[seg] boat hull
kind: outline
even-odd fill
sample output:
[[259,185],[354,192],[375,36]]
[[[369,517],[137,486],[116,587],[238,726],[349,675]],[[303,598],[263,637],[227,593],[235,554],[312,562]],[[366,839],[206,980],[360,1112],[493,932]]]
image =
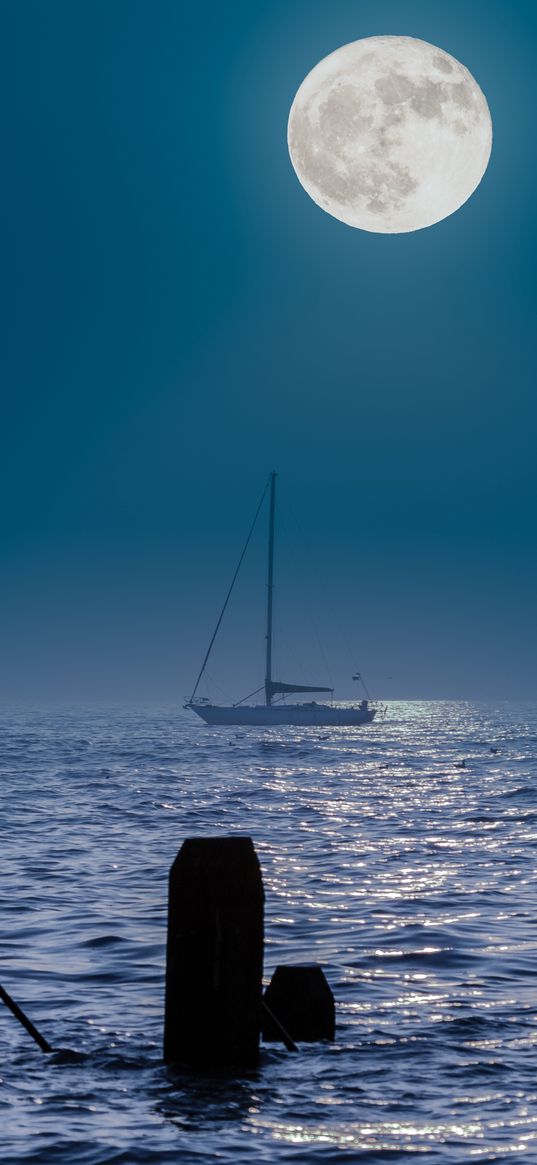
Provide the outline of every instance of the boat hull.
[[244,705],[235,707],[191,703],[187,706],[210,725],[251,726],[271,727],[283,725],[304,726],[357,726],[372,722],[376,712],[374,708],[354,706],[345,707],[312,703],[308,704],[257,706]]

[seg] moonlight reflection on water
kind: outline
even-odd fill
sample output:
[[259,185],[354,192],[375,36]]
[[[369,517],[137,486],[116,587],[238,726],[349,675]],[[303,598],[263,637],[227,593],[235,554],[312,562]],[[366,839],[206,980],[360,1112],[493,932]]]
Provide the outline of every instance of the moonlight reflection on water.
[[[85,1165],[177,1161],[332,1161],[344,1151],[372,1162],[389,1154],[426,1153],[437,1162],[472,1159],[534,1161],[537,1129],[535,983],[535,932],[537,710],[532,706],[421,703],[392,705],[387,719],[361,729],[337,729],[321,740],[314,730],[211,730],[170,709],[4,714],[1,727],[4,981],[53,1045],[81,1052],[43,1057],[7,1012],[0,1017],[4,1119],[0,1140],[1,1161]],[[320,961],[337,999],[337,1039],[333,1045],[302,1045],[298,1057],[270,1044],[263,1051],[260,1070],[244,1077],[204,1080],[178,1076],[161,1065],[167,879],[169,867],[185,835],[251,833],[260,858],[266,890],[266,976],[278,962]]]

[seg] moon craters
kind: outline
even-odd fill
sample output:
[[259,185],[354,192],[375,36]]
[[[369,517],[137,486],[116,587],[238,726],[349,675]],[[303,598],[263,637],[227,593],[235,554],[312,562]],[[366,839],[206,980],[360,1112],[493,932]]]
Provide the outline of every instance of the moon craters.
[[466,68],[439,48],[405,37],[373,37],[347,45],[322,60],[307,76],[298,91],[290,113],[288,133],[290,156],[300,181],[315,202],[346,223],[371,231],[390,233],[415,230],[441,220],[462,205],[478,185],[490,156],[492,129],[487,103],[476,82]]

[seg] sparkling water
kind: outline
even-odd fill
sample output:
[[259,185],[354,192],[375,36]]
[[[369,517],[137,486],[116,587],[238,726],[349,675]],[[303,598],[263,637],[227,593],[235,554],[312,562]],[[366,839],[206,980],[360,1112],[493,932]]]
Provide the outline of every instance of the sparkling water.
[[[4,713],[0,724],[2,865],[1,899],[2,983],[58,1051],[44,1056],[7,1010],[0,1007],[0,1160],[31,1165],[135,1165],[139,1162],[325,1162],[427,1159],[437,1162],[537,1161],[537,805],[537,709],[533,704],[391,703],[386,719],[358,729],[211,729],[176,708],[71,709]],[[172,861],[185,836],[251,834],[261,862],[266,894],[266,979],[279,962],[316,961],[322,965],[336,998],[337,1033],[334,1044],[301,1045],[297,1056],[267,1044],[257,1072],[202,1078],[178,1074],[162,1065],[167,876]]]

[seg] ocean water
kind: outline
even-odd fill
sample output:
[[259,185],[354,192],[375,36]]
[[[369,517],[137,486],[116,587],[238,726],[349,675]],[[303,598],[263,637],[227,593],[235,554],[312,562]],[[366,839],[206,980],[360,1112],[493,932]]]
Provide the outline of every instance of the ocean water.
[[[391,703],[386,719],[360,729],[211,729],[177,709],[77,709],[3,713],[0,723],[1,867],[0,897],[1,981],[59,1052],[44,1056],[6,1009],[0,1005],[0,1159],[4,1165],[132,1165],[143,1163],[408,1161],[537,1163],[537,709],[534,705],[437,703]],[[337,1034],[334,1044],[301,1045],[296,1057],[276,1045],[265,1046],[258,1071],[206,1078],[177,1075],[161,1063],[167,878],[170,865],[185,836],[250,833],[261,861],[266,895],[266,978],[278,962],[321,962],[337,1001]]]

